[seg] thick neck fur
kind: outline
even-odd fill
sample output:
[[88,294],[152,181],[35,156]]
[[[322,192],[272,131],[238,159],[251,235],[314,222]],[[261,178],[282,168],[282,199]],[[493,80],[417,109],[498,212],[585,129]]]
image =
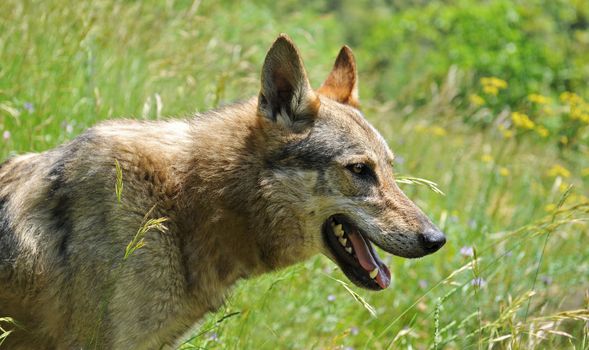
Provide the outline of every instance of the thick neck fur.
[[189,287],[194,293],[199,294],[206,290],[225,289],[238,279],[266,272],[274,268],[273,257],[267,255],[268,249],[261,238],[266,230],[272,229],[266,214],[267,201],[260,193],[259,189],[264,170],[264,154],[269,146],[266,141],[267,136],[261,123],[268,123],[256,115],[256,107],[253,100],[242,104],[227,107],[222,113],[210,112],[191,121],[190,133],[191,143],[187,161],[183,162],[185,168],[181,169],[182,175],[178,195],[180,231]]

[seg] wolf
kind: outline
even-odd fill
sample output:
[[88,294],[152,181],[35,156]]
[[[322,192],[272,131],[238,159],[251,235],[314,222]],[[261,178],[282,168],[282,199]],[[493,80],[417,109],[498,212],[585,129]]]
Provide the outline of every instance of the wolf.
[[[391,254],[412,259],[435,252],[445,244],[445,236],[396,185],[393,170],[394,156],[385,141],[360,112],[356,63],[351,49],[343,46],[325,82],[316,90],[311,87],[299,51],[288,36],[280,34],[267,53],[262,68],[259,96],[182,120],[149,121],[115,120],[96,125],[68,143],[43,153],[21,155],[5,161],[0,168],[0,316],[13,318],[17,324],[2,346],[7,349],[168,349],[206,313],[221,306],[230,287],[239,280],[280,269],[321,253],[334,261],[354,284],[372,290],[383,290],[390,284],[390,271],[377,254],[374,245]],[[137,235],[150,219],[159,223]],[[135,241],[135,249],[126,249]]]

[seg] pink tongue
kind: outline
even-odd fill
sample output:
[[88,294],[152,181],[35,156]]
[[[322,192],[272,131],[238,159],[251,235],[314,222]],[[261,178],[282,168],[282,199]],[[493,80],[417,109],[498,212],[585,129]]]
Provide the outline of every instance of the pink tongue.
[[[383,289],[387,288],[390,282],[390,274],[387,268],[383,263],[377,264],[369,250],[367,244],[364,239],[357,231],[354,230],[350,232],[349,231],[348,236],[355,251],[359,262],[363,269],[364,269],[369,273],[378,267],[379,269],[376,281],[379,285]],[[378,266],[382,264],[382,268]]]

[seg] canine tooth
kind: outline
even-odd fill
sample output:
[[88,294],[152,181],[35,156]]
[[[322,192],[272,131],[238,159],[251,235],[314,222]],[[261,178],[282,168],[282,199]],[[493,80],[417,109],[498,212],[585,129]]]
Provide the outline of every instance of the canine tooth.
[[379,270],[380,269],[376,268],[372,271],[371,271],[369,275],[370,275],[370,278],[374,279],[377,275]]
[[340,238],[338,239],[340,243],[342,246],[346,246],[347,240],[346,238]]
[[345,248],[346,252],[349,252],[347,253],[352,254],[352,248],[351,247],[347,247]]
[[334,226],[333,230],[336,236],[341,237],[344,235],[344,232],[341,224],[338,224]]

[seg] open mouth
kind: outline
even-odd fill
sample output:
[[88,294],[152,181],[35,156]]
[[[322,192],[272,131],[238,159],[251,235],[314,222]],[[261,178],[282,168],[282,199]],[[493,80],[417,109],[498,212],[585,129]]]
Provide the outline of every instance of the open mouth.
[[337,263],[348,278],[358,286],[373,290],[379,290],[386,289],[390,283],[390,272],[386,265],[381,261],[368,238],[349,220],[344,215],[333,215],[323,225],[322,229],[325,242],[333,255]]

